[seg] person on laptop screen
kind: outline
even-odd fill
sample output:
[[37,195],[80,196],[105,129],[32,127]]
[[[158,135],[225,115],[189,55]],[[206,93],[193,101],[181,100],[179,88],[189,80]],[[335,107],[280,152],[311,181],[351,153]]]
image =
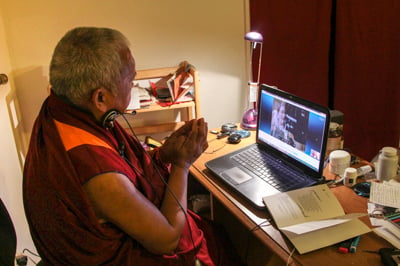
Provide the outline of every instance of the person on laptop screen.
[[295,143],[293,134],[289,131],[287,129],[288,125],[286,115],[286,103],[281,101],[275,101],[275,105],[274,109],[272,113],[271,128],[271,135],[276,138],[294,147],[296,146]]

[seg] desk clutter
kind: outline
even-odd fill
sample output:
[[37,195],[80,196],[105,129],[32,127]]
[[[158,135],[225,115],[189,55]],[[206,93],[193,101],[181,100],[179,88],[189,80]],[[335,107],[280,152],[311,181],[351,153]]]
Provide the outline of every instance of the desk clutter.
[[[400,246],[400,187],[398,167],[398,161],[396,161],[396,170],[383,178],[378,178],[375,169],[379,169],[379,162],[360,164],[360,160],[343,150],[335,150],[330,153],[330,164],[326,167],[330,173],[338,178],[326,184],[304,188],[264,198],[264,202],[277,227],[292,243],[301,255],[317,249],[335,244],[339,253],[355,253],[359,242],[362,241],[362,235],[371,231],[388,241],[396,248],[382,248],[382,252],[377,251],[382,257],[387,256],[387,249],[394,253],[399,252]],[[367,207],[367,213],[353,213],[345,214],[335,196],[331,192],[327,185],[336,185],[341,183],[353,189],[357,195],[368,198]],[[368,215],[372,227],[371,229],[363,222],[357,218]],[[357,190],[362,186],[368,187],[368,194],[359,194]],[[395,148],[384,147],[383,151],[393,149],[398,152]],[[356,183],[359,177],[361,182]]]
[[231,144],[238,144],[241,140],[243,138],[247,138],[251,135],[250,131],[242,129],[238,129],[237,125],[233,123],[226,123],[221,126],[221,127],[220,131],[216,130],[212,130],[209,132],[216,135],[216,139],[221,139],[227,137],[227,142]]
[[[392,147],[383,147],[371,162],[365,161],[360,165],[360,160],[345,150],[334,150],[329,153],[327,160],[327,164],[329,161],[329,172],[341,178],[338,182],[344,181],[346,169],[351,167],[355,169],[358,177],[363,176],[367,179],[381,181],[381,182],[386,181],[395,180],[400,181],[400,174],[399,159],[400,149]],[[353,165],[357,165],[357,167],[353,167]],[[354,186],[357,183],[353,183]]]
[[[327,162],[326,169],[337,179],[327,180],[327,184],[318,185],[282,193],[264,198],[264,202],[276,226],[289,240],[301,255],[324,247],[331,246],[337,247],[338,253],[356,253],[358,244],[363,239],[362,235],[372,231],[389,242],[396,248],[400,248],[400,196],[400,184],[395,180],[398,173],[396,164],[396,173],[390,175],[381,180],[376,177],[376,169],[380,168],[378,160],[371,162],[364,161],[345,150],[332,150]],[[368,194],[356,194],[365,197],[369,197],[368,212],[362,213],[345,213],[340,204],[330,190],[327,185],[338,185],[341,183],[354,190],[362,185],[367,185]],[[241,129],[232,123],[226,123],[221,126],[220,130],[211,130],[210,133],[220,140],[230,136]],[[359,218],[364,216],[373,217],[379,221],[371,221],[372,229]],[[384,151],[390,149],[384,147]]]
[[396,248],[400,249],[400,181],[399,183],[400,171],[398,157],[400,150],[392,147],[383,147],[377,156],[370,162],[365,161],[360,165],[359,161],[348,152],[343,150],[335,150],[330,152],[329,157],[329,164],[328,168],[330,173],[338,177],[329,184],[337,184],[343,182],[344,185],[352,188],[357,195],[368,198],[368,213],[373,230],[376,234],[390,242]]
[[373,230],[376,234],[385,239],[400,250],[400,183],[393,180],[391,181],[385,181],[381,183],[373,182],[371,184],[371,190],[368,205],[368,211],[371,223],[375,227]]
[[[237,149],[227,147],[228,151],[216,158],[207,156],[212,159],[204,163],[206,167],[232,194],[236,194],[256,208],[266,208],[275,228],[291,242],[299,254],[304,254],[321,248],[335,245],[346,240],[354,244],[346,249],[348,253],[356,252],[360,236],[371,232],[368,216],[365,198],[357,202],[365,203],[364,209],[345,213],[349,208],[337,199],[338,195],[332,192],[330,188],[344,184],[348,194],[357,201],[357,194],[351,192],[352,187],[363,179],[379,181],[374,177],[383,164],[364,161],[343,149],[343,114],[332,115],[330,111],[316,104],[274,89],[265,85],[261,85],[259,95],[259,119],[254,138],[256,142],[244,147],[240,143]],[[304,185],[292,185],[295,179],[308,173],[316,173],[314,183]],[[231,135],[230,129],[236,125],[226,124],[216,133],[216,139],[221,139]],[[386,160],[395,157],[389,147],[382,150]],[[389,174],[383,179],[392,179],[396,175]],[[261,151],[252,157],[254,150]],[[325,141],[315,142],[321,138]],[[323,164],[327,157],[327,165]],[[217,144],[225,143],[220,140]],[[326,144],[325,139],[331,141]],[[263,199],[260,204],[258,198]]]
[[[267,248],[289,265],[319,265],[328,259],[330,262],[325,265],[379,265],[383,253],[387,259],[391,252],[399,251],[396,246],[377,234],[374,230],[383,226],[371,225],[368,209],[369,194],[373,183],[384,184],[375,178],[376,161],[365,161],[347,151],[350,155],[349,164],[344,170],[342,176],[351,177],[356,173],[355,184],[343,184],[344,179],[339,182],[333,182],[343,178],[339,175],[329,172],[329,158],[326,162],[323,174],[325,184],[313,186],[312,189],[318,189],[324,186],[335,195],[326,202],[338,200],[340,206],[349,217],[338,214],[339,218],[332,214],[329,207],[315,208],[315,212],[331,213],[331,218],[319,219],[312,215],[314,218],[305,223],[292,221],[292,216],[283,219],[290,224],[284,225],[276,223],[277,217],[265,209],[259,210],[229,187],[207,168],[206,164],[212,160],[241,150],[249,145],[253,145],[256,138],[255,132],[237,144],[228,144],[227,135],[216,138],[223,131],[221,127],[210,131],[208,136],[210,145],[207,151],[196,161],[192,170],[193,176],[202,183],[214,198],[231,214],[238,218],[239,224],[263,241],[263,247]],[[299,196],[288,196],[288,201],[301,201],[301,209],[297,203],[292,202],[294,207],[300,209],[298,213],[302,214],[302,209],[311,210],[317,201],[307,200],[317,194],[309,193],[302,197],[301,192],[293,192]],[[356,225],[356,231],[348,230],[354,234],[345,235],[327,232],[337,225],[331,222],[336,222],[341,226],[349,222],[350,228],[353,222],[361,224],[366,233],[357,233],[360,227]],[[297,248],[301,243],[300,239],[309,233],[295,230],[302,226],[312,234],[316,232],[322,237],[313,237],[309,242],[317,247],[313,248],[309,246]],[[276,205],[278,216],[289,213],[291,208],[277,207],[292,205],[281,200],[280,196],[273,196],[270,205]],[[358,184],[367,184],[368,195],[359,195],[354,191]],[[202,209],[203,205],[201,200],[197,200],[195,204]],[[330,240],[330,244],[322,243],[333,236],[336,240]],[[346,170],[349,167],[354,168],[356,172]],[[237,231],[235,227],[232,231],[235,236]],[[219,213],[216,207],[212,213]],[[211,200],[211,210],[215,204]],[[307,227],[309,222],[315,226]],[[240,130],[239,125],[235,130]],[[387,197],[390,193],[384,193]],[[396,181],[393,177],[391,182]],[[221,214],[224,218],[226,213]],[[213,216],[218,218],[218,214]],[[394,216],[390,216],[395,221]],[[347,230],[342,231],[347,234]]]

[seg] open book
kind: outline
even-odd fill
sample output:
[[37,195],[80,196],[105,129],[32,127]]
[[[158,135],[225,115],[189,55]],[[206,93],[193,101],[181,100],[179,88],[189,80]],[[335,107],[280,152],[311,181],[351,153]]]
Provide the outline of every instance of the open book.
[[370,228],[357,218],[367,214],[349,214],[345,215],[344,211],[339,202],[327,185],[324,184],[291,191],[262,198],[275,222],[279,230],[286,235],[298,251],[301,254],[344,241],[359,235],[369,232]]
[[193,100],[193,78],[191,74],[187,71],[185,67],[181,67],[171,76],[167,82],[172,101],[173,102],[178,102],[189,101]]
[[185,64],[178,68],[175,72],[168,75],[162,78],[152,85],[152,89],[156,91],[157,99],[164,102],[170,102],[175,103],[179,102],[194,101],[194,82],[193,77],[189,71],[191,65]]

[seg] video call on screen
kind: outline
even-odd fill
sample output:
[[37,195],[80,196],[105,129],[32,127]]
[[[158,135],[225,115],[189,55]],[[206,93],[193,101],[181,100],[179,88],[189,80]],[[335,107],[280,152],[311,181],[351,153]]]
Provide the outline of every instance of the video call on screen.
[[260,101],[260,105],[262,109],[259,114],[260,118],[260,131],[269,135],[276,139],[289,145],[318,160],[320,159],[323,139],[323,133],[325,125],[325,117],[313,112],[306,108],[294,103],[288,102],[269,94],[268,92],[263,91]]

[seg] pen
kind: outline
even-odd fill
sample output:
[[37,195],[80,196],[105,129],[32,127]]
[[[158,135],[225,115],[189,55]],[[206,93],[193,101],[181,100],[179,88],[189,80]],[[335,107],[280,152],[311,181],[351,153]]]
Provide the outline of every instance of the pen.
[[360,240],[361,236],[358,236],[354,238],[353,239],[350,246],[349,252],[351,253],[355,253]]
[[391,220],[395,220],[400,218],[400,214],[399,213],[395,213],[397,214],[385,216],[386,219]]
[[396,218],[398,219],[390,220],[391,222],[396,223],[400,222],[400,218]]
[[388,215],[385,215],[385,218],[391,219],[396,217],[400,217],[400,212],[396,212]]
[[349,239],[344,241],[343,241],[339,243],[338,251],[341,253],[348,253],[353,239]]

